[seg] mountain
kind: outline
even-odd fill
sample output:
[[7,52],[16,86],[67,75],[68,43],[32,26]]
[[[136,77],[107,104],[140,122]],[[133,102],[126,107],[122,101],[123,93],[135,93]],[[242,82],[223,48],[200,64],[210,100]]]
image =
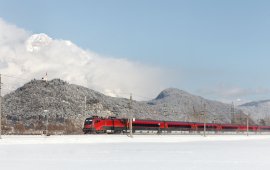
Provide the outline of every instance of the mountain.
[[[216,101],[208,100],[201,97],[193,95],[181,90],[173,88],[170,88],[163,91],[153,100],[147,102],[154,110],[158,110],[162,113],[175,120],[196,121],[202,121],[203,119],[202,113],[206,113],[207,122],[230,123],[232,122],[231,105],[226,104]],[[244,115],[241,110],[236,110],[238,115]],[[239,124],[239,121],[235,122]]]
[[[21,133],[25,132],[38,133],[45,129],[47,114],[49,124],[48,129],[53,132],[74,133],[81,133],[81,128],[85,118],[93,115],[104,116],[115,116],[121,118],[126,118],[132,116],[138,119],[149,119],[183,121],[190,121],[203,122],[203,113],[205,112],[207,122],[231,123],[232,119],[231,110],[231,106],[220,102],[208,100],[201,97],[193,95],[181,90],[173,88],[166,89],[159,94],[155,99],[148,101],[132,101],[131,110],[129,106],[130,100],[123,98],[118,98],[110,97],[85,87],[79,86],[74,84],[70,84],[60,79],[55,79],[47,82],[42,80],[32,80],[16,90],[4,96],[2,108],[4,121],[4,132]],[[238,114],[244,116],[240,110],[237,110]]]
[[31,37],[30,36],[26,42],[26,47],[27,51],[32,52],[36,52],[40,50],[41,48],[50,44],[52,40],[52,38],[51,38],[47,35],[43,33],[39,34],[33,34]]
[[258,124],[264,125],[266,124],[270,124],[270,100],[263,100],[261,101],[257,101],[251,102],[238,106],[238,108],[242,110],[248,115]]

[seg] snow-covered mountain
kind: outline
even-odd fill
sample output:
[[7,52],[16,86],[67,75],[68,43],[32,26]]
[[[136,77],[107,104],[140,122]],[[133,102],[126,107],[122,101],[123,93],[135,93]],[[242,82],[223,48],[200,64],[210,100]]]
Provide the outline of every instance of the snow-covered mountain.
[[34,34],[28,38],[28,40],[26,42],[26,47],[27,51],[32,52],[36,52],[40,50],[41,48],[46,46],[49,45],[52,40],[52,38],[47,35],[43,33],[39,34]]
[[[231,111],[231,105],[225,104],[217,101],[207,100],[202,97],[191,94],[182,90],[177,89],[173,88],[170,88],[163,91],[153,100],[146,102],[150,105],[156,110],[160,110],[160,112],[169,115],[170,117],[175,114],[180,114],[182,119],[186,121],[202,121],[202,115],[205,111],[208,122],[231,123],[232,118]],[[240,110],[237,113],[242,114]]]
[[[44,129],[46,119],[44,115],[49,114],[50,130],[66,130],[68,134],[74,132],[78,133],[81,132],[81,128],[85,118],[92,115],[107,116],[115,116],[120,118],[129,117],[131,113],[135,118],[144,119],[170,120],[173,121],[184,121],[203,122],[203,114],[205,111],[207,123],[208,122],[231,123],[232,118],[230,105],[215,101],[208,100],[201,97],[193,95],[181,90],[173,88],[166,89],[159,94],[155,99],[148,101],[133,101],[131,110],[129,110],[129,100],[124,98],[110,97],[90,89],[77,85],[68,83],[59,79],[55,79],[47,82],[40,80],[33,80],[27,83],[13,92],[4,96],[3,105],[3,114],[6,125],[22,131],[29,130],[40,130]],[[240,110],[239,114],[243,114]]]
[[256,123],[261,124],[269,124],[270,122],[270,100],[263,100],[261,101],[256,101],[248,103],[238,106],[238,108],[244,111],[244,113],[248,114]]

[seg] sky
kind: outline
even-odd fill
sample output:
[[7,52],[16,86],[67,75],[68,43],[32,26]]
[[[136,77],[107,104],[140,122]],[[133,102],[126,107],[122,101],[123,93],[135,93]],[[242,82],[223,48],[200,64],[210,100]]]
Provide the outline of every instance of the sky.
[[[94,57],[93,68],[87,71],[87,63],[83,65],[84,71],[67,77],[68,72],[63,75],[57,73],[58,69],[68,66],[52,59],[53,52],[46,54],[39,52],[38,56],[43,56],[42,61],[47,62],[44,58],[50,58],[49,65],[57,63],[58,67],[50,68],[39,69],[39,74],[47,69],[52,78],[59,77],[100,91],[110,95],[117,96],[126,93],[132,93],[145,99],[157,96],[158,92],[165,88],[172,87],[178,88],[203,97],[228,103],[235,102],[243,103],[248,101],[270,99],[269,59],[270,31],[270,1],[236,0],[221,1],[207,0],[203,1],[197,0],[183,1],[179,0],[175,1],[171,0],[166,1],[152,0],[145,1],[141,0],[133,1],[116,0],[112,1],[99,0],[83,1],[54,1],[50,0],[42,1],[27,0],[23,1],[15,0],[0,0],[0,17],[4,25],[13,25],[18,30],[25,32],[19,42],[26,41],[31,35],[43,33],[55,42],[62,43],[60,52],[67,52],[66,47],[62,47],[68,41],[78,48],[79,53],[88,53],[78,61],[88,62]],[[79,74],[98,74],[102,71],[102,76],[94,76],[78,79]],[[27,79],[38,75],[35,70],[27,71]],[[27,56],[24,60],[32,60],[28,53],[16,49],[17,55],[19,51]],[[77,60],[72,52],[66,55],[68,59]],[[114,63],[112,67],[103,66],[110,62]],[[72,68],[73,73],[82,66]],[[57,46],[53,46],[50,50],[57,51]],[[20,63],[15,68],[21,70]],[[12,74],[22,76],[22,72]],[[6,34],[2,31],[2,38]],[[15,46],[9,42],[8,46]],[[2,57],[0,45],[0,58]],[[7,72],[11,74],[10,67]],[[13,62],[19,60],[14,58]],[[114,85],[110,85],[112,81]]]

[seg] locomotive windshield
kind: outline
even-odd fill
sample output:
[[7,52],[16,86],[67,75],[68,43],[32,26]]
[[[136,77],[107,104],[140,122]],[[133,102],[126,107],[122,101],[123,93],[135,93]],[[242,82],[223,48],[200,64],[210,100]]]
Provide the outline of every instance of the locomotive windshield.
[[85,125],[92,124],[92,119],[86,119],[85,121]]

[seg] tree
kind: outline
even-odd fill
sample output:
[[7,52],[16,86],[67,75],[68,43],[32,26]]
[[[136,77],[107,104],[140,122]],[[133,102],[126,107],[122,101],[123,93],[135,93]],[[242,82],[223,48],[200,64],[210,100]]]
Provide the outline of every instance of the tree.
[[26,129],[25,130],[25,126],[21,123],[16,123],[14,128],[15,132],[15,133],[22,134],[24,133]]

